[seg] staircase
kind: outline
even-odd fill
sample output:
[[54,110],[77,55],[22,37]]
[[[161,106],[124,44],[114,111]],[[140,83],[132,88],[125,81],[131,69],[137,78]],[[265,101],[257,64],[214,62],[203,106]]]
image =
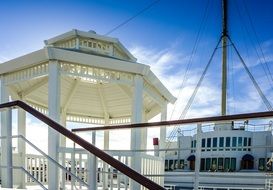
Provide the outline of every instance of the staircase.
[[[54,183],[58,184],[59,189],[88,189],[92,190],[99,189],[98,185],[102,186],[102,179],[106,179],[107,185],[106,189],[130,189],[130,184],[133,182],[138,183],[142,190],[143,189],[160,190],[165,188],[158,184],[161,180],[157,178],[153,178],[153,181],[142,174],[144,171],[138,172],[130,168],[128,165],[131,155],[127,153],[123,155],[122,154],[116,155],[104,152],[82,138],[63,127],[58,123],[21,101],[7,102],[9,103],[0,104],[0,110],[3,112],[7,112],[0,117],[6,120],[8,125],[2,134],[1,139],[6,146],[2,146],[2,153],[1,176],[2,181],[1,186],[6,188],[10,188],[14,187],[14,182],[18,180],[22,177],[25,184],[24,185],[36,184],[42,189],[48,189],[47,184]],[[73,148],[71,149],[63,147],[59,149],[59,159],[55,160],[40,149],[35,144],[31,142],[22,135],[12,136],[12,128],[11,126],[12,114],[11,110],[16,108],[21,108],[53,129],[58,132],[59,135],[62,135],[69,139],[82,148]],[[25,143],[35,149],[41,156],[33,155],[16,155],[20,157],[26,156],[25,165],[18,165],[22,162],[17,162],[15,154],[12,153],[12,138],[16,138],[20,139],[20,143]],[[49,165],[51,164],[58,169],[60,177],[54,181],[50,181],[50,176]],[[149,163],[149,159],[152,160],[149,156],[138,154],[145,164]],[[107,165],[108,171],[103,171],[102,166]],[[18,172],[22,175],[16,175],[16,178],[14,178],[16,172]],[[148,167],[143,165],[142,170]],[[158,162],[163,162],[159,158]],[[159,171],[160,169],[155,170]]]

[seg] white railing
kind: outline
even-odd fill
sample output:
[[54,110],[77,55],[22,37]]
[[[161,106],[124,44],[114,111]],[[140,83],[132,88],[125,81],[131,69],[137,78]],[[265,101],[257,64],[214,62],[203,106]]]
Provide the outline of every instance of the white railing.
[[[66,148],[62,147],[59,152],[62,161],[62,165],[66,167],[66,169],[70,171],[85,182],[87,182],[87,177],[89,172],[87,168],[88,158],[88,153],[82,149],[76,148]],[[130,182],[129,178],[118,171],[101,160],[97,158],[97,187],[103,187],[103,189],[110,187],[112,190],[113,188],[129,190]],[[160,175],[164,174],[164,160],[161,158],[146,154],[142,153],[137,153],[137,156],[140,156],[141,160],[141,173],[149,178],[155,182],[163,186],[164,182],[164,178]],[[109,154],[126,165],[130,166],[130,163],[132,156],[135,156],[135,153],[131,151],[108,151],[108,155]],[[61,184],[66,185],[64,184],[71,183],[71,186],[77,186],[81,189],[81,184],[80,184],[69,177],[69,175],[62,173],[61,180],[66,182]]]
[[[43,184],[46,184],[48,180],[48,172],[47,167],[48,169],[48,163],[47,158],[44,157],[39,155],[29,154],[27,155],[26,156],[26,170],[36,179]],[[27,176],[26,180],[26,184],[29,185],[36,185],[36,182],[29,176]]]
[[[232,186],[234,187],[223,186],[225,187],[221,186],[200,186],[199,185],[198,190],[219,190],[217,189],[226,190],[265,190],[264,188],[248,187],[238,187]],[[270,189],[265,189],[268,190]]]
[[[26,155],[25,160],[25,166],[21,167],[24,173],[28,174],[27,175],[25,182],[26,185],[36,185],[38,181],[38,183],[41,187],[48,182],[48,162],[52,162],[54,165],[60,169],[63,175],[66,175],[67,180],[62,180],[62,189],[68,189],[64,186],[66,185],[65,181],[73,181],[77,180],[78,184],[78,185],[81,189],[82,186],[88,187],[87,180],[81,176],[80,171],[76,171],[77,174],[75,174],[75,171],[71,172],[73,167],[68,167],[67,168],[65,164],[60,164],[58,161],[54,160],[50,157],[44,152],[32,143],[25,138],[25,137],[21,135],[16,135],[18,136],[12,136],[12,138],[16,138],[20,139],[25,143],[29,145],[37,151],[41,155],[28,154]],[[71,183],[71,189],[74,189],[72,185],[76,185]],[[76,159],[72,159],[73,161]],[[87,168],[86,166],[85,164],[85,168]]]
[[269,173],[266,175],[265,188],[267,190],[273,190],[273,173]]

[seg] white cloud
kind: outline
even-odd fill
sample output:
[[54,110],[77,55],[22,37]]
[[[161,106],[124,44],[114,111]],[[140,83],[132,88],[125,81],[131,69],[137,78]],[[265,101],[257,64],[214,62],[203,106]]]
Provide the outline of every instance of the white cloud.
[[[32,119],[29,117],[27,117],[26,122],[26,137],[30,142],[34,144],[40,149],[46,153],[48,152],[47,148],[48,136],[48,126],[44,124],[44,123],[37,120]],[[29,145],[26,146],[26,152],[28,153],[32,153],[36,151]]]
[[[172,119],[178,119],[180,114],[188,101],[193,91],[200,76],[199,77],[201,69],[197,68],[187,72],[189,77],[182,91],[179,93],[181,85],[185,73],[185,69],[187,62],[188,64],[189,56],[180,51],[178,54],[176,49],[172,48],[162,49],[164,50],[149,49],[140,46],[136,46],[130,50],[135,57],[137,57],[139,62],[150,65],[151,69],[155,73],[165,86],[167,86],[171,93],[176,96],[180,95],[177,100],[177,105],[173,115]],[[199,104],[206,105],[211,109],[208,109],[207,113],[211,113],[212,108],[216,103],[214,102],[218,101],[219,91],[209,83],[206,83],[200,88],[196,97],[194,104]],[[197,115],[197,113],[201,113],[199,111],[194,109],[189,114],[189,116]],[[168,108],[169,112],[168,115],[170,116],[172,112],[173,107],[171,104]]]
[[[178,119],[182,111],[186,105],[189,99],[192,94],[197,82],[199,79],[203,68],[196,67],[190,70],[188,74],[189,77],[181,92],[179,93],[181,85],[185,72],[185,68],[189,58],[189,56],[180,51],[180,52],[173,48],[168,48],[161,50],[147,48],[139,46],[136,46],[131,49],[132,54],[137,57],[139,62],[150,65],[152,70],[173,95],[179,96],[176,103],[175,110],[173,110],[174,105],[168,105],[168,113],[169,119]],[[208,72],[201,86],[187,115],[187,118],[201,117],[219,115],[221,107],[221,94],[220,79],[215,79],[214,72],[211,76]],[[233,60],[235,80],[239,83],[237,88],[245,89],[245,93],[241,96],[235,98],[233,97],[228,97],[228,112],[233,113],[254,112],[264,110],[265,108],[261,99],[252,84],[247,75],[241,75],[243,69],[238,58]],[[259,63],[257,58],[253,57],[247,58],[246,63],[251,69],[255,70]],[[268,95],[272,94],[269,84],[261,83],[261,87],[267,96]],[[148,138],[152,138],[159,135],[158,130],[153,129],[148,136]],[[267,61],[273,61],[273,56],[265,54]],[[259,76],[258,81],[265,81],[265,76]],[[172,118],[169,117],[173,114]],[[171,69],[175,68],[175,70]]]

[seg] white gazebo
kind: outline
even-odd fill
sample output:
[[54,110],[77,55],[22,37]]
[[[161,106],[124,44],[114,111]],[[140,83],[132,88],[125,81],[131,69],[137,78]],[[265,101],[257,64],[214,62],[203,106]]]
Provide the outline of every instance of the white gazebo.
[[[103,125],[108,125],[146,122],[161,112],[161,119],[166,121],[167,107],[167,103],[174,103],[176,99],[159,80],[147,65],[137,63],[135,58],[117,39],[97,34],[93,31],[85,32],[77,30],[72,30],[45,41],[45,47],[37,51],[31,53],[0,64],[1,88],[1,103],[9,101],[9,96],[13,100],[22,100],[45,114],[48,114],[51,118],[65,126],[67,121],[87,123]],[[146,149],[147,129],[131,129],[131,149]],[[58,161],[59,136],[54,130],[49,129],[48,136],[48,155]],[[57,170],[53,165],[49,164],[49,189],[54,189],[58,186],[57,175]],[[25,136],[25,112],[21,110],[18,113],[18,133]],[[104,148],[109,150],[109,131],[104,131]],[[1,132],[3,136],[6,132],[6,120],[1,120]],[[160,131],[160,137],[161,141],[165,139],[166,132],[163,126]],[[25,155],[25,145],[19,144],[18,148],[21,155]],[[132,166],[138,171],[140,171],[138,161],[133,159]],[[2,181],[5,186],[5,174],[2,172]],[[61,139],[61,146],[65,146],[65,139]],[[5,165],[6,159],[1,159],[2,163],[1,165]],[[6,152],[2,152],[2,158],[6,156]],[[21,162],[24,164],[24,157]]]

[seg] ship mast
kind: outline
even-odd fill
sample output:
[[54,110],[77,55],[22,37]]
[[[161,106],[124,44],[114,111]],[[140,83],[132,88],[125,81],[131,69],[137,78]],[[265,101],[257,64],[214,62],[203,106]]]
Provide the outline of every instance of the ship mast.
[[227,0],[222,0],[222,39],[222,87],[221,106],[221,113],[223,116],[226,115],[227,107],[227,43],[228,39],[227,20]]

